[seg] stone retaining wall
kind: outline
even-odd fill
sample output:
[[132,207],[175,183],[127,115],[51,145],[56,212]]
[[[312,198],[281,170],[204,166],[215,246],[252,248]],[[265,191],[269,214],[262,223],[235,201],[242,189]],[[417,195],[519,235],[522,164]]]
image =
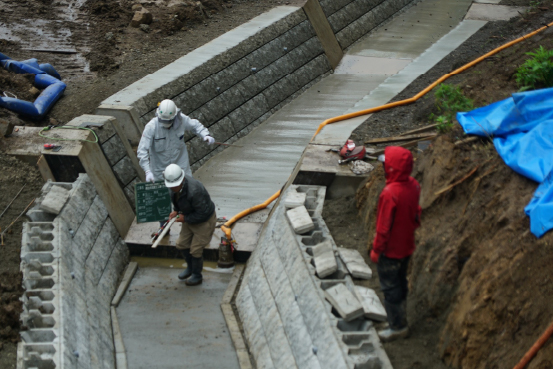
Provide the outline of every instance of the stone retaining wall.
[[284,201],[280,201],[263,231],[257,246],[250,258],[235,302],[249,348],[258,368],[326,368],[330,369],[347,368],[391,369],[391,365],[379,341],[371,321],[362,317],[347,322],[334,312],[329,302],[325,300],[324,291],[338,284],[343,284],[353,292],[352,279],[340,258],[336,257],[338,268],[335,272],[323,279],[318,278],[313,264],[312,247],[329,241],[335,254],[338,250],[322,218],[322,210],[326,188],[315,186],[291,186],[281,197],[285,198],[290,191],[306,192],[305,206],[315,226],[314,230],[302,235],[296,235],[285,214]]
[[345,49],[387,20],[403,8],[417,0],[321,0],[320,2],[324,12],[338,41],[343,49]]
[[[278,7],[229,32],[215,40],[195,50],[151,75],[146,77],[105,100],[99,108],[96,114],[113,115],[125,126],[140,130],[154,116],[158,101],[168,98],[173,99],[185,114],[200,120],[210,131],[217,141],[231,143],[242,137],[323,76],[332,70],[322,45],[302,8],[288,7]],[[342,48],[347,47],[414,0],[322,0],[321,5]],[[186,138],[192,169],[196,169],[214,154],[225,148],[208,146],[195,136],[189,134]],[[128,138],[136,144],[140,138],[139,133]]]
[[[22,322],[28,329],[21,332],[22,341],[18,349],[18,369],[87,368],[115,368],[114,347],[110,313],[110,304],[117,287],[119,278],[129,259],[127,247],[119,235],[87,174],[81,174],[75,183],[46,183],[33,211],[34,218],[42,221],[25,223],[23,229],[21,256],[21,266],[24,288]],[[43,210],[42,203],[54,186],[69,190],[69,196],[53,199],[62,202],[55,204],[62,211],[57,215]]]

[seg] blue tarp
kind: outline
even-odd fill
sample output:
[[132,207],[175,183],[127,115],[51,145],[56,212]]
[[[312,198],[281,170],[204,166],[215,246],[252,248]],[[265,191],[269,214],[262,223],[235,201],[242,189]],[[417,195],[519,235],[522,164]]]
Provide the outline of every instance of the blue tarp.
[[17,113],[29,116],[36,119],[42,118],[50,109],[53,105],[61,96],[66,88],[66,84],[60,81],[61,77],[53,67],[49,64],[38,64],[37,59],[31,59],[23,61],[15,61],[0,52],[0,65],[9,71],[20,74],[35,74],[34,85],[39,88],[45,88],[34,103],[4,96],[0,96],[0,107],[4,107]]
[[499,154],[508,166],[518,173],[539,183],[538,187],[531,201],[525,208],[525,212],[530,218],[531,232],[538,237],[542,236],[549,230],[553,228],[553,88],[513,94],[512,97],[472,111],[457,114],[457,119],[467,134],[475,135],[492,138],[495,147]]

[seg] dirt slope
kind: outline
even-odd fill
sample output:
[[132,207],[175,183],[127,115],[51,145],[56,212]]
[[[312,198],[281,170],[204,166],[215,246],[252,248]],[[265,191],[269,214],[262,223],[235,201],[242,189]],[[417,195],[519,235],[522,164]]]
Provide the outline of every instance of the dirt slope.
[[[402,341],[384,344],[395,369],[428,368],[512,368],[553,320],[553,307],[550,302],[553,291],[551,268],[553,261],[553,235],[549,233],[539,240],[529,232],[529,221],[522,210],[531,198],[537,184],[515,173],[504,164],[491,143],[481,140],[469,145],[456,146],[452,143],[465,137],[459,126],[452,131],[439,137],[424,152],[413,150],[416,160],[413,174],[421,184],[422,227],[417,231],[417,246],[409,271],[408,317],[411,327],[411,337]],[[400,100],[413,96],[439,77],[459,67],[493,48],[553,21],[552,1],[535,2],[518,0],[508,1],[509,5],[533,5],[530,11],[511,21],[490,23],[425,75],[419,78],[394,100]],[[379,166],[361,187],[356,197],[326,201],[323,216],[338,244],[360,250],[369,264],[376,268],[368,258],[367,247],[373,244],[377,198],[384,186],[383,170]],[[553,33],[548,30],[540,35],[502,52],[461,75],[449,79],[447,83],[457,84],[479,107],[505,98],[518,89],[513,76],[516,68],[528,57],[524,54],[541,46],[553,49]],[[352,138],[361,143],[371,137],[389,136],[415,127],[429,124],[429,115],[436,112],[433,93],[414,104],[374,114],[352,134]],[[527,368],[553,368],[553,340],[549,340]],[[475,172],[460,184],[440,195],[435,193],[463,178],[475,168]],[[379,292],[378,280],[365,283]]]

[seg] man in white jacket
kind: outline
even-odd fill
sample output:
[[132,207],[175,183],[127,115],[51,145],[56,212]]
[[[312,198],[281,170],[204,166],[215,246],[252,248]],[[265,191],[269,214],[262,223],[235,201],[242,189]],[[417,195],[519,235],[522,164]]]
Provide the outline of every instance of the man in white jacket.
[[152,182],[163,179],[163,172],[168,165],[173,164],[179,165],[185,172],[186,176],[192,176],[186,144],[184,140],[186,131],[192,131],[204,141],[211,145],[215,142],[214,138],[210,136],[209,130],[197,120],[184,115],[176,106],[174,102],[170,100],[163,100],[156,111],[156,116],[146,125],[139,143],[137,154],[140,164],[146,175],[146,182]]

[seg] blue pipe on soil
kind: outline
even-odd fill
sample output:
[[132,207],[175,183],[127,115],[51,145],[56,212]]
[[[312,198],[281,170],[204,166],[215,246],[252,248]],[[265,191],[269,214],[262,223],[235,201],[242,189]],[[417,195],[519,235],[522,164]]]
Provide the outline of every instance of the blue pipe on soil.
[[45,89],[33,103],[15,98],[0,96],[0,107],[6,108],[19,114],[25,115],[35,119],[41,119],[59,99],[63,93],[66,87],[65,83],[61,82],[60,76],[54,68],[49,64],[39,64],[35,58],[23,61],[15,61],[0,52],[0,65],[9,71],[20,74],[35,74],[34,85],[38,88]]

